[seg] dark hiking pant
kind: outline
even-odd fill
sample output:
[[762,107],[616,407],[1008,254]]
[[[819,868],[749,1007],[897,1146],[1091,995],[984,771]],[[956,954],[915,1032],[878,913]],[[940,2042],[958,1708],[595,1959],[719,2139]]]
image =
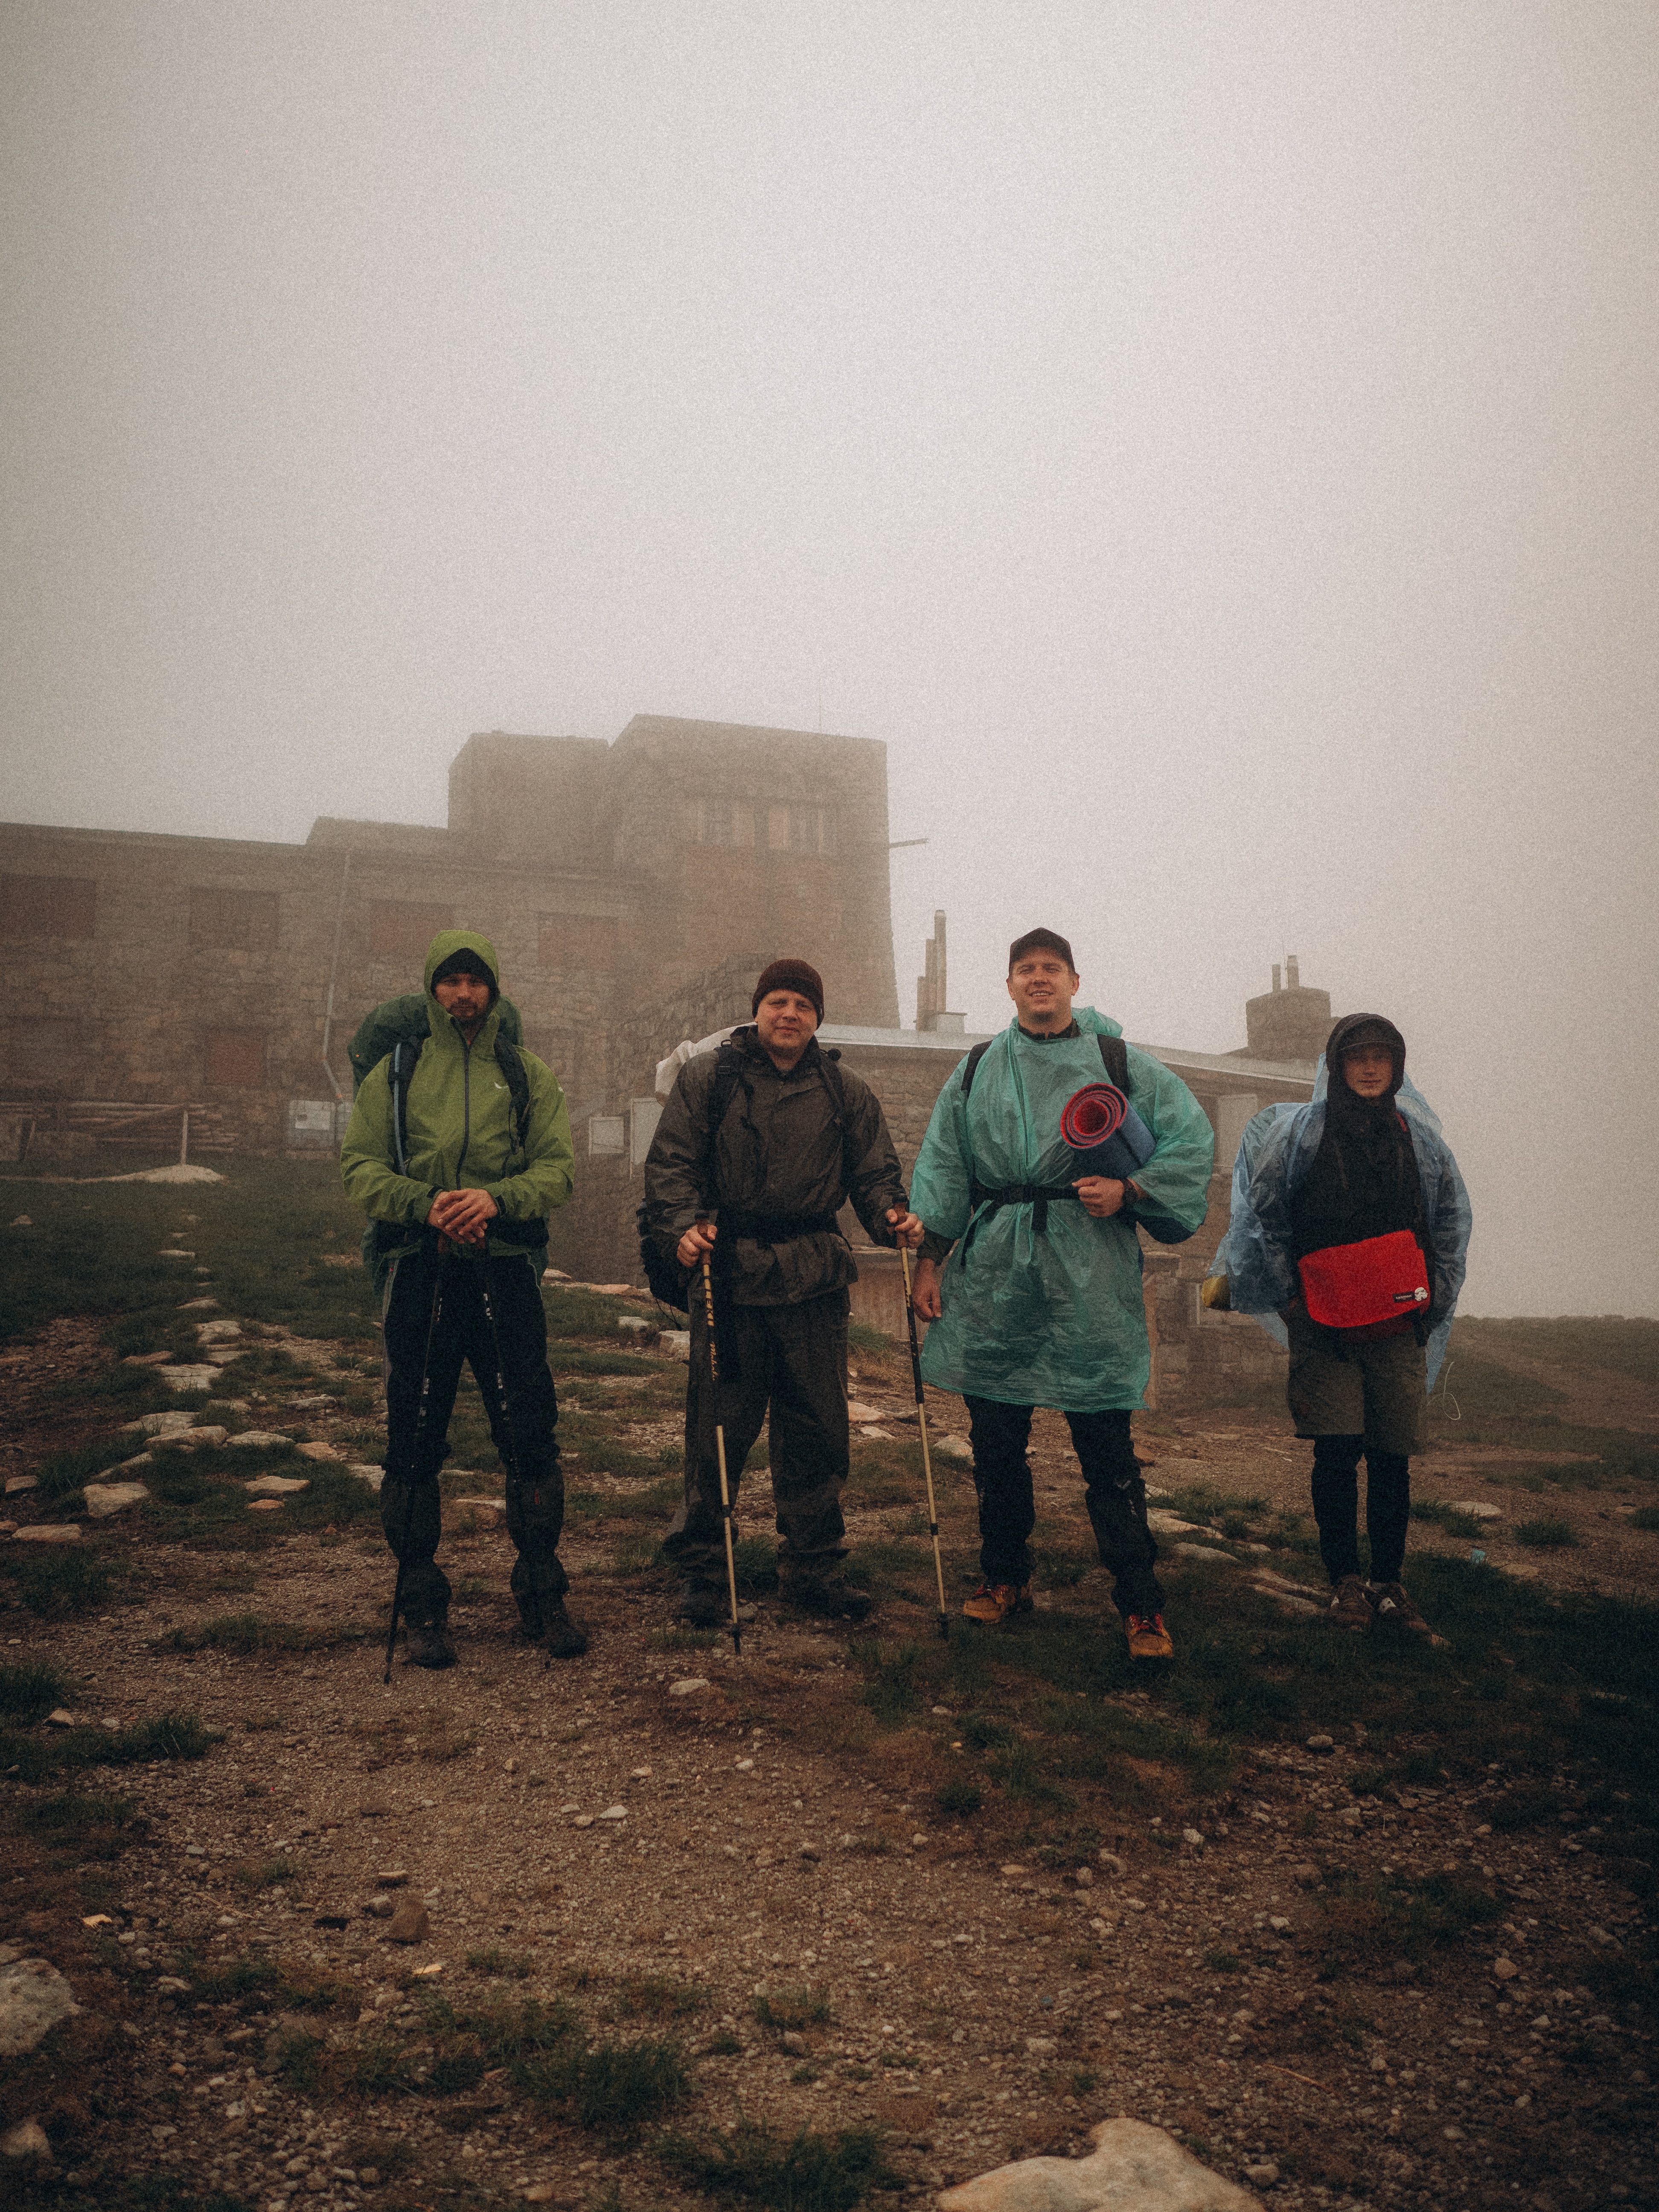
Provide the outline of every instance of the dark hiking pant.
[[1366,1525],[1370,1545],[1371,1579],[1382,1583],[1401,1580],[1408,1522],[1410,1461],[1406,1454],[1382,1451],[1367,1443],[1363,1434],[1319,1436],[1315,1441],[1312,1474],[1312,1498],[1322,1559],[1333,1586],[1347,1575],[1360,1573],[1358,1542],[1358,1465],[1363,1451],[1367,1464]]
[[[557,1553],[565,1509],[556,1436],[556,1400],[547,1358],[546,1325],[536,1266],[526,1256],[480,1259],[452,1253],[441,1260],[429,1240],[419,1252],[393,1261],[382,1316],[388,1436],[380,1498],[383,1530],[403,1565],[404,1617],[417,1625],[442,1620],[451,1587],[434,1558],[441,1536],[440,1471],[448,1452],[447,1428],[464,1358],[471,1367],[505,1469],[506,1519],[518,1553],[510,1584],[527,1626],[534,1626],[540,1601],[557,1604],[568,1583]],[[492,1334],[483,1300],[486,1281],[495,1325]],[[422,1413],[422,1369],[426,1373],[426,1405]]]
[[[770,1469],[781,1544],[778,1564],[784,1583],[811,1581],[846,1554],[841,1495],[848,1471],[849,1447],[846,1372],[848,1297],[842,1289],[791,1306],[732,1306],[720,1332],[720,1416],[724,1430],[729,1491],[735,1505],[741,1468],[770,1411]],[[709,1376],[707,1322],[698,1298],[690,1305],[690,1358],[686,1409],[684,1503],[663,1543],[690,1583],[724,1587],[726,1576],[714,1398]]]
[[[1153,1569],[1158,1547],[1147,1525],[1145,1488],[1133,1446],[1128,1410],[1065,1413],[1085,1484],[1085,1504],[1102,1563],[1115,1577],[1114,1601],[1121,1617],[1161,1613],[1164,1596]],[[968,1395],[975,1487],[979,1501],[981,1572],[989,1584],[1024,1584],[1033,1574],[1030,1542],[1036,1516],[1028,1449],[1034,1407]]]

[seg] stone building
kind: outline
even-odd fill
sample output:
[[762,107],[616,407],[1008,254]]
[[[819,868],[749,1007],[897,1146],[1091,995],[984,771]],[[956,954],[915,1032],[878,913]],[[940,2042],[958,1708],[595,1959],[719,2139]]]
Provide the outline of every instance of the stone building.
[[[556,1227],[555,1257],[569,1270],[596,1279],[639,1279],[633,1219],[658,1104],[654,1071],[677,1044],[747,1018],[754,976],[780,951],[802,952],[822,969],[832,1020],[823,1034],[881,1096],[907,1173],[941,1085],[975,1040],[949,1006],[945,916],[939,914],[917,987],[917,1027],[900,1029],[891,939],[885,750],[878,741],[640,715],[612,742],[489,733],[471,737],[453,763],[445,828],[319,818],[303,846],[16,824],[0,825],[0,898],[11,986],[0,1029],[0,1140],[62,1152],[106,1137],[167,1144],[188,1111],[192,1151],[326,1152],[336,1142],[351,1088],[344,1045],[363,1014],[380,999],[416,988],[431,935],[465,924],[494,939],[531,1048],[556,1068],[569,1101],[579,1157],[577,1197]],[[1230,1054],[1149,1047],[1192,1086],[1216,1126],[1219,1148],[1209,1223],[1188,1246],[1146,1250],[1148,1310],[1158,1338],[1158,1383],[1165,1402],[1196,1399],[1273,1358],[1253,1323],[1199,1312],[1196,1288],[1226,1218],[1226,1177],[1243,1122],[1270,1099],[1305,1097],[1330,1016],[1328,996],[1300,985],[1295,960],[1247,1010],[1247,1046]],[[872,1251],[860,1261],[860,1310],[890,1330],[902,1329],[894,1258]]]

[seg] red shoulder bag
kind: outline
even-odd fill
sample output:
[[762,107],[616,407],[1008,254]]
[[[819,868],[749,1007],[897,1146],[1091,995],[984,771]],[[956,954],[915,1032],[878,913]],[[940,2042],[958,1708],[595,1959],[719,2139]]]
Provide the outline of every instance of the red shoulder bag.
[[1349,1244],[1326,1248],[1306,1255],[1297,1267],[1308,1316],[1321,1326],[1375,1334],[1402,1334],[1431,1301],[1425,1260],[1415,1237],[1407,1230]]

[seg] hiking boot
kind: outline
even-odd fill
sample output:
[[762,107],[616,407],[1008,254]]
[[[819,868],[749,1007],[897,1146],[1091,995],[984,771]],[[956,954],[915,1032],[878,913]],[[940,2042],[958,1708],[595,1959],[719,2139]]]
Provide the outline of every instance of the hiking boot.
[[785,1602],[799,1609],[826,1618],[862,1622],[873,1610],[873,1601],[866,1592],[847,1583],[839,1574],[781,1583],[779,1594]]
[[544,1621],[544,1642],[550,1656],[556,1658],[572,1658],[586,1653],[589,1642],[587,1632],[568,1615],[563,1600],[544,1602],[542,1607]]
[[982,1582],[962,1608],[965,1618],[988,1625],[1000,1625],[1015,1614],[1033,1610],[1030,1580],[1019,1585]]
[[1127,1615],[1124,1624],[1130,1656],[1133,1660],[1145,1662],[1172,1660],[1174,1654],[1173,1641],[1166,1628],[1161,1613],[1148,1616],[1134,1614]]
[[676,1610],[676,1619],[685,1625],[700,1629],[716,1628],[725,1624],[727,1612],[726,1596],[714,1585],[688,1583],[682,1588]]
[[456,1652],[445,1621],[418,1623],[410,1621],[405,1623],[405,1644],[404,1663],[430,1669],[447,1668],[456,1663]]
[[1341,1577],[1334,1586],[1327,1611],[1327,1619],[1333,1626],[1356,1633],[1366,1632],[1373,1624],[1372,1603],[1363,1579],[1355,1572]]
[[1376,1626],[1389,1628],[1425,1639],[1431,1638],[1432,1632],[1400,1582],[1369,1584],[1369,1597]]

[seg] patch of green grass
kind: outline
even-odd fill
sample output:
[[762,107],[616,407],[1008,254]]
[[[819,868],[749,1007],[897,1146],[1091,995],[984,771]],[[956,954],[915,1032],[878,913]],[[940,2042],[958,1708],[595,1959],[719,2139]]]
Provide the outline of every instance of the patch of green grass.
[[307,2029],[291,2028],[280,2032],[275,2039],[272,2053],[276,2075],[298,2094],[308,2096],[316,2094],[320,2084],[322,2057],[325,2048],[324,2039]]
[[1366,1883],[1335,1876],[1321,1900],[1323,1920],[1322,1972],[1328,1975],[1399,1957],[1419,1958],[1431,1947],[1500,1919],[1506,1909],[1501,1899],[1489,1890],[1454,1876],[1437,1874],[1418,1882],[1395,1881],[1380,1876]]
[[532,1970],[532,1962],[522,1954],[510,1954],[494,1947],[489,1948],[470,1951],[465,1955],[467,1966],[490,1978],[520,1981],[528,1978]]
[[851,1322],[848,1326],[848,1348],[851,1352],[875,1357],[893,1354],[896,1348],[895,1341],[884,1332],[864,1322]]
[[658,2143],[657,2154],[665,2166],[696,2188],[724,2200],[768,2208],[768,2212],[853,2212],[872,2191],[901,2186],[901,2178],[887,2165],[880,2131],[866,2126],[825,2134],[805,2129],[788,2137],[768,2125],[741,2120],[728,2136],[668,2136]]
[[921,1707],[923,1689],[916,1678],[923,1651],[919,1644],[908,1642],[893,1651],[878,1643],[860,1641],[853,1643],[848,1652],[854,1663],[867,1671],[869,1677],[861,1693],[862,1701],[884,1727],[900,1726]]
[[572,1375],[599,1376],[654,1376],[663,1373],[663,1361],[620,1352],[574,1350],[562,1346],[549,1353],[556,1379]]
[[1649,1506],[1639,1509],[1629,1516],[1627,1525],[1648,1532],[1659,1531],[1659,1506]]
[[675,1310],[659,1308],[648,1299],[623,1300],[585,1291],[549,1285],[543,1288],[550,1336],[560,1340],[580,1338],[606,1338],[618,1341],[627,1334],[620,1326],[623,1317],[647,1320],[655,1328],[685,1328],[686,1316]]
[[1413,1498],[1409,1509],[1409,1518],[1436,1526],[1459,1538],[1474,1538],[1482,1534],[1482,1522],[1479,1518],[1439,1500]]
[[[143,1452],[146,1440],[139,1437],[124,1436],[48,1456],[35,1469],[40,1497],[55,1503],[77,1496],[86,1482],[94,1480],[121,1462]],[[142,1479],[148,1470],[137,1470]]]
[[114,1564],[94,1551],[69,1546],[47,1548],[33,1556],[19,1557],[14,1550],[6,1559],[6,1569],[15,1579],[19,1599],[27,1608],[43,1619],[72,1618],[106,1604],[118,1576]]
[[752,2002],[752,2015],[760,2026],[775,2033],[796,2033],[809,2026],[827,2024],[832,2016],[827,1990],[823,1985],[805,1984],[782,1986],[759,1993]]
[[283,1652],[313,1651],[357,1643],[374,1632],[342,1624],[304,1624],[273,1622],[255,1613],[217,1616],[205,1622],[176,1629],[157,1641],[158,1648],[189,1652],[216,1650],[247,1656]]
[[1524,1788],[1502,1796],[1489,1812],[1490,1825],[1498,1832],[1506,1832],[1556,1820],[1564,1805],[1560,1792],[1552,1789]]
[[43,1719],[50,1711],[65,1704],[71,1695],[68,1678],[59,1668],[48,1664],[0,1666],[0,1715],[26,1725]]
[[1538,1318],[1461,1320],[1454,1324],[1453,1346],[1466,1343],[1473,1352],[1504,1350],[1527,1358],[1546,1358],[1577,1369],[1603,1369],[1659,1388],[1659,1320],[1617,1316],[1567,1316],[1547,1319]]
[[735,1565],[740,1595],[753,1596],[771,1592],[779,1586],[775,1540],[758,1536],[741,1537],[735,1547]]
[[130,1831],[143,1834],[147,1826],[139,1809],[126,1798],[112,1793],[82,1793],[65,1790],[19,1807],[14,1817],[23,1832],[54,1838],[68,1838],[87,1856],[112,1856],[111,1851],[90,1848],[97,1838],[125,1837]]
[[574,2040],[526,2063],[522,2069],[522,2087],[533,2101],[562,2107],[577,2125],[624,2142],[636,2136],[647,2124],[659,2119],[686,2100],[691,2091],[683,2047],[671,2037],[645,2037],[631,2041],[605,2040],[585,2048]]
[[947,1815],[966,1818],[980,1811],[983,1800],[983,1792],[977,1784],[963,1778],[953,1778],[939,1785],[933,1793],[933,1802],[938,1810]]
[[1538,1518],[1518,1522],[1512,1532],[1516,1541],[1528,1547],[1551,1550],[1577,1547],[1580,1540],[1571,1522],[1562,1518]]
[[1243,1962],[1239,1955],[1228,1950],[1217,1948],[1206,1950],[1204,1954],[1206,1964],[1215,1972],[1231,1974],[1243,1971]]
[[621,2016],[664,2020],[686,2018],[706,2007],[710,1994],[705,1987],[662,1976],[626,1977],[617,1985],[615,2007]]

